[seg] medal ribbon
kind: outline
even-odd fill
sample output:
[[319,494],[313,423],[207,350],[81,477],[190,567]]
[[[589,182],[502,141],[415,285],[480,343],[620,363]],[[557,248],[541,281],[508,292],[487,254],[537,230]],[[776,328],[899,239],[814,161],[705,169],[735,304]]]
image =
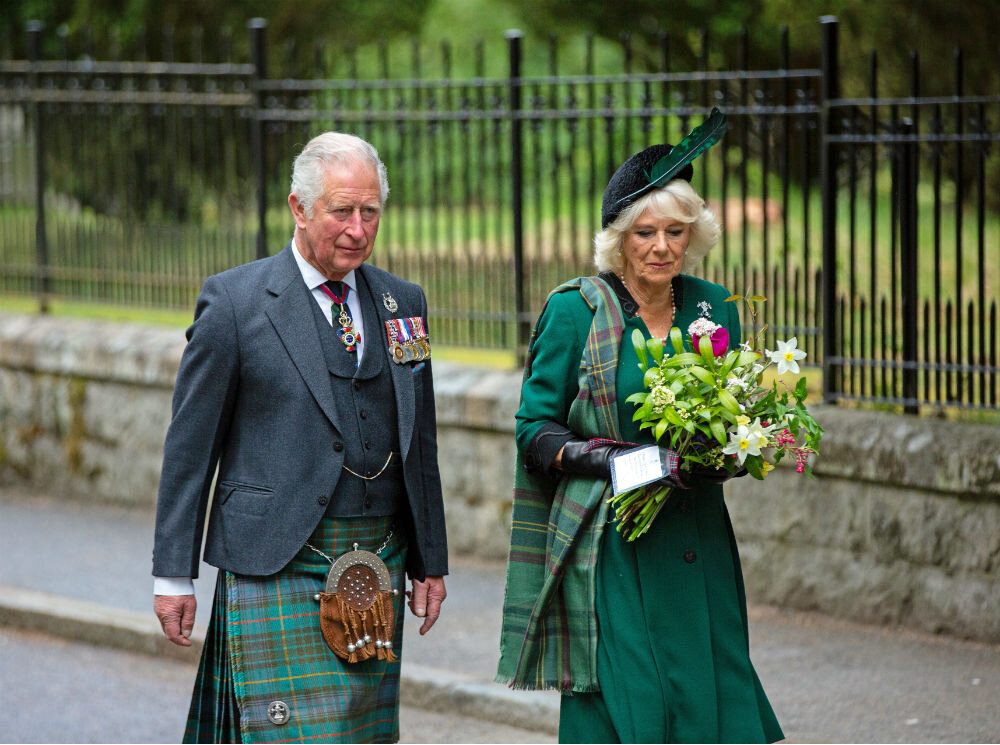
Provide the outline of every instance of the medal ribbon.
[[335,319],[340,328],[336,332],[348,352],[355,352],[357,343],[360,339],[360,332],[355,328],[351,314],[346,302],[350,291],[350,286],[342,282],[329,281],[319,287],[339,308],[339,313]]

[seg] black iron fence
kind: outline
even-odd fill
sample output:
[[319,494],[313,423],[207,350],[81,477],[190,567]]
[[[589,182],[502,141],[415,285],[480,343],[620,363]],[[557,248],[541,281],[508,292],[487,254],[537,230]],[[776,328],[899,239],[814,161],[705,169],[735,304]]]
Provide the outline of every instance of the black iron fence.
[[[635,73],[627,40],[622,42],[622,70],[610,75],[595,62],[594,43],[586,40],[566,65],[552,41],[545,70],[522,70],[523,40],[514,32],[506,39],[506,76],[488,76],[482,45],[461,60],[462,75],[455,75],[451,48],[440,49],[437,78],[422,74],[418,47],[404,77],[394,76],[382,46],[363,76],[326,76],[319,61],[314,80],[268,75],[263,23],[251,24],[254,54],[252,64],[43,60],[0,60],[0,293],[37,293],[42,306],[53,297],[190,308],[206,275],[281,249],[293,231],[285,200],[291,158],[312,135],[327,128],[353,131],[375,143],[388,169],[392,191],[373,262],[424,285],[431,305],[433,334],[444,344],[516,349],[551,287],[569,277],[592,272],[591,247],[604,185],[617,163],[652,141],[675,142],[716,105],[729,114],[730,133],[696,165],[695,187],[714,205],[724,229],[722,241],[698,273],[733,289],[767,295],[768,342],[796,334],[813,365],[823,364],[825,396],[901,404],[911,409],[922,404],[997,408],[996,303],[1000,288],[1000,235],[996,152],[998,96],[965,96],[959,60],[955,96],[923,98],[916,87],[905,98],[878,98],[874,66],[866,97],[847,99],[838,90],[835,21],[825,18],[823,69],[793,68],[785,34],[778,69],[751,71],[745,42],[728,70],[711,70],[707,44],[696,70],[674,70],[667,37],[661,39],[658,71]],[[43,31],[29,29],[29,53]]]
[[961,50],[954,55],[954,95],[921,96],[919,56],[912,54],[910,92],[898,97],[878,96],[878,55],[870,53],[866,96],[842,98],[837,73],[836,24],[825,23],[824,78],[827,82],[823,145],[823,212],[824,393],[827,400],[846,399],[896,404],[913,413],[923,403],[962,407],[997,408],[997,302],[1000,297],[1000,236],[997,207],[1000,200],[1000,161],[992,144],[1000,140],[1000,95],[966,95]]

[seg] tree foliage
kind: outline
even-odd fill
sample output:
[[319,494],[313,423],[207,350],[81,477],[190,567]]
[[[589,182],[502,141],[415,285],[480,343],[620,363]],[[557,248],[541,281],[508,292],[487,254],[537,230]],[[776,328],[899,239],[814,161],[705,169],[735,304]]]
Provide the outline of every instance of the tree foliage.
[[620,0],[612,4],[603,0],[500,0],[517,11],[531,31],[541,34],[591,33],[615,41],[628,34],[636,63],[656,70],[662,57],[657,51],[659,35],[667,34],[674,69],[690,69],[702,59],[702,29],[707,34],[709,66],[718,69],[739,66],[741,29],[747,28],[749,66],[754,69],[775,68],[781,59],[781,26],[788,26],[792,63],[800,68],[820,65],[820,15],[835,15],[840,21],[840,50],[843,84],[849,93],[860,93],[866,83],[870,50],[877,50],[884,94],[897,95],[910,92],[911,50],[919,51],[922,94],[953,92],[955,75],[954,58],[956,46],[964,50],[966,90],[990,91],[997,89],[997,53],[1000,49],[1000,17],[995,0],[861,0],[689,0],[665,3],[661,0]]
[[[262,17],[268,21],[268,39],[282,50],[282,64],[289,60],[300,71],[312,64],[317,47],[359,45],[385,38],[411,35],[419,26],[432,0],[408,0],[405,4],[388,0],[297,0],[293,3],[276,3],[271,0],[126,0],[16,0],[0,4],[0,27],[13,50],[21,49],[24,24],[29,20],[42,20],[50,32],[45,34],[47,57],[86,56],[108,57],[192,60],[201,48],[204,61],[221,61],[230,43],[237,59],[246,59],[249,42],[245,28],[249,18]],[[72,39],[77,48],[61,49],[59,38]]]

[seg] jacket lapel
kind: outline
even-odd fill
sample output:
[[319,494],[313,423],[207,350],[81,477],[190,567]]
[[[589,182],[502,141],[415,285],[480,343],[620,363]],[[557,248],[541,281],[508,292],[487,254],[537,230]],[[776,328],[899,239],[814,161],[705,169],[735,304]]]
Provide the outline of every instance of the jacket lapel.
[[283,251],[275,257],[274,269],[267,283],[268,300],[265,311],[285,348],[319,407],[336,428],[337,414],[327,366],[316,331],[313,312],[308,303],[313,301],[303,281],[292,253],[293,247],[290,242]]
[[391,292],[391,288],[379,282],[373,272],[367,271],[367,265],[362,264],[358,271],[370,294],[377,313],[379,330],[375,337],[366,341],[366,355],[378,353],[384,355],[386,364],[390,371],[396,400],[400,452],[405,462],[413,434],[415,413],[414,373],[411,364],[396,364],[389,353],[385,322],[402,314],[391,314],[382,302],[383,294]]

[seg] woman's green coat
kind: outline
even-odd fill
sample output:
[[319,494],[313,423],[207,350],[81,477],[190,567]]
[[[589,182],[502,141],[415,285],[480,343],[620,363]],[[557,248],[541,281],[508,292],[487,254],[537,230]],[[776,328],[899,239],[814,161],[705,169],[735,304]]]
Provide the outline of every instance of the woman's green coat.
[[[596,572],[596,608],[599,628],[597,670],[601,692],[563,695],[559,740],[569,742],[771,742],[784,737],[749,658],[745,593],[736,545],[721,486],[707,484],[673,494],[647,534],[632,544],[623,540],[612,523],[604,532]],[[536,432],[547,420],[564,424],[576,391],[577,371],[594,314],[578,291],[553,294],[538,322],[531,371],[523,386],[515,433],[522,455]],[[689,324],[704,313],[729,330],[731,347],[740,340],[739,315],[725,288],[684,274],[675,280],[675,325],[685,332]],[[635,407],[624,400],[642,387],[642,375],[630,339],[634,328],[650,338],[644,322],[635,314],[624,287],[612,280],[623,306],[625,324],[616,379],[616,392],[620,429],[625,440],[645,444],[653,442],[651,434],[632,421]]]

